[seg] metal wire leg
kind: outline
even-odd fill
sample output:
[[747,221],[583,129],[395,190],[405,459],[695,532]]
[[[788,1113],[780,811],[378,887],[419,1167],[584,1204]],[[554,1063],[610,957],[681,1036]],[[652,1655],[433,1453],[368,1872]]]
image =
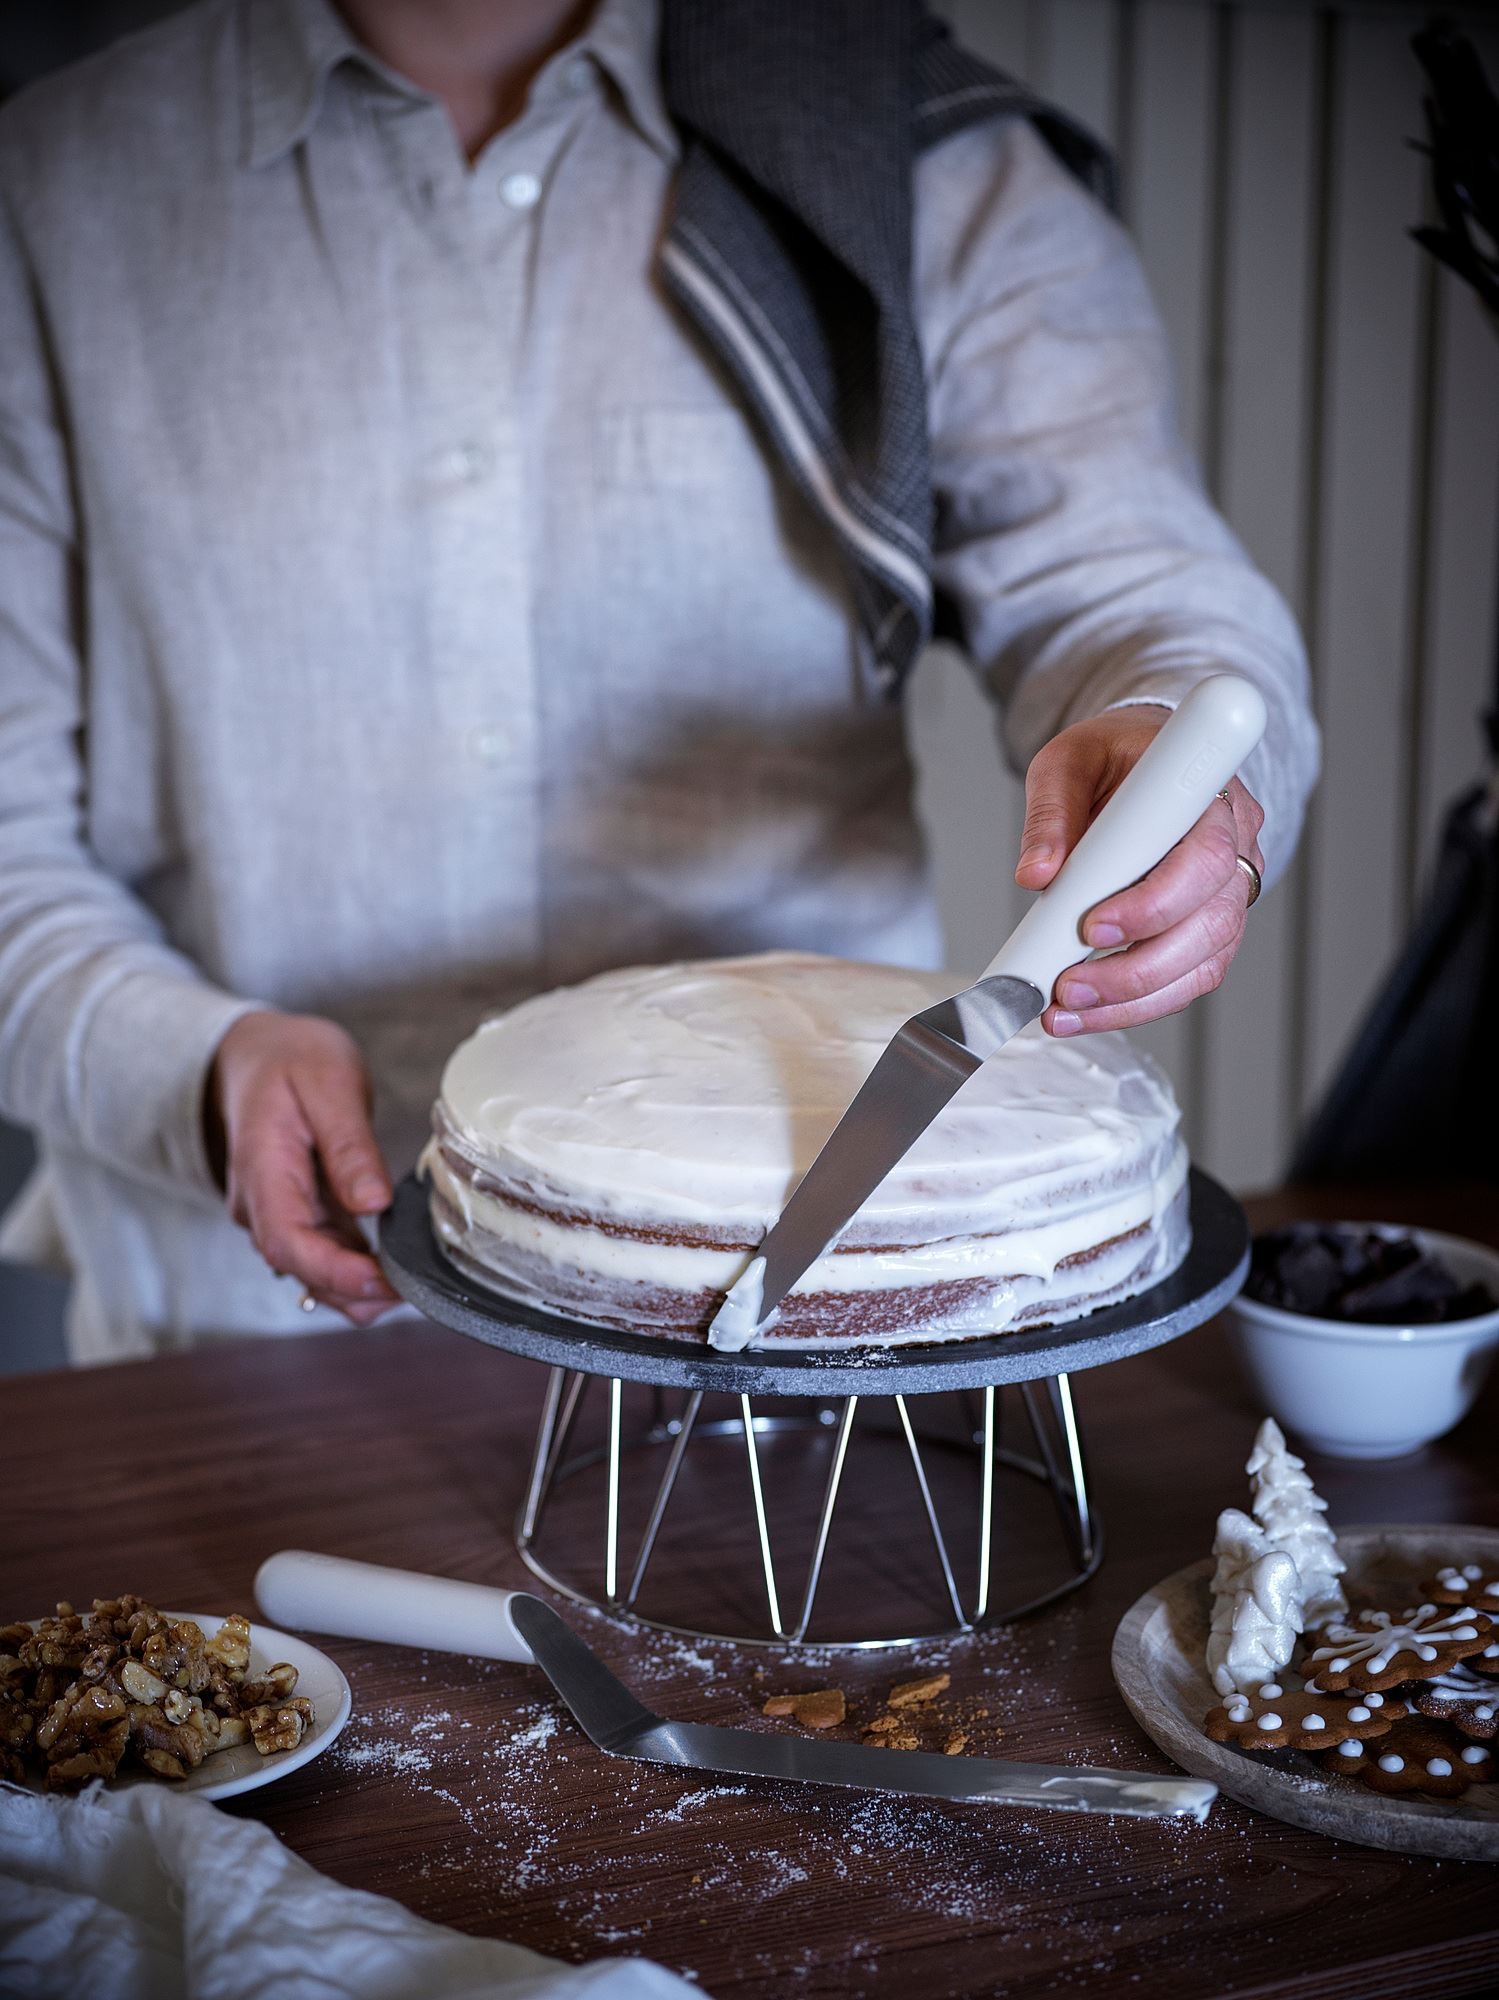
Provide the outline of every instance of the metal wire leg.
[[796,1641],[804,1639],[808,1628],[819,1583],[829,1534],[858,1398],[850,1397],[843,1402],[829,1475],[818,1519],[813,1553],[797,1624],[791,1637]]
[[936,1512],[925,1470],[904,1396],[899,1394],[894,1399],[916,1475],[926,1516],[937,1552],[953,1613],[961,1630],[969,1628],[957,1590],[952,1568]]
[[742,1395],[740,1399],[759,1543],[769,1612],[773,1631],[777,1637],[784,1636],[777,1591],[750,1400],[749,1395]]
[[622,1390],[622,1379],[610,1377],[609,1386],[610,1395],[608,1423],[605,1594],[611,1605],[617,1601]]
[[[1021,1392],[1069,1550],[1080,1568],[1087,1568],[1093,1560],[1094,1540],[1075,1413],[1066,1377],[1049,1378],[1045,1385],[1047,1400],[1045,1407],[1039,1400],[1036,1383],[1022,1383]],[[1051,1433],[1051,1421],[1057,1423],[1067,1463],[1065,1472]]]
[[992,1568],[995,1455],[998,1444],[998,1406],[996,1388],[991,1385],[983,1390],[982,1415],[978,1438],[982,1454],[981,1477],[979,1571],[974,1617],[975,1622],[981,1621],[988,1612]]
[[559,1413],[550,1382],[543,1410],[542,1430],[547,1448],[543,1452],[543,1436],[539,1435],[521,1531],[523,1548],[539,1534],[543,1517],[555,1486],[559,1465],[573,1429],[587,1377],[583,1373],[556,1369],[552,1374],[561,1399]]
[[704,1391],[690,1393],[672,1441],[667,1463],[655,1496],[624,1602],[627,1608],[633,1606],[639,1594],[667,1507],[673,1492],[684,1456],[701,1407]]

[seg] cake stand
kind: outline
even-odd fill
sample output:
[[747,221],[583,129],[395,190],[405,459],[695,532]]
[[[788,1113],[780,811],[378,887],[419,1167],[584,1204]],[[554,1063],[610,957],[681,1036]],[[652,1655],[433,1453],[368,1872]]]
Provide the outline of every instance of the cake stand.
[[[515,1525],[516,1547],[532,1572],[575,1603],[693,1637],[790,1648],[912,1646],[1020,1616],[1081,1586],[1102,1561],[1102,1530],[1090,1497],[1070,1375],[1162,1345],[1214,1316],[1240,1289],[1248,1264],[1248,1227],[1241,1208],[1218,1183],[1194,1169],[1190,1180],[1191,1249],[1172,1276],[1137,1297],[1064,1324],[955,1342],[865,1349],[716,1351],[699,1344],[592,1327],[533,1309],[469,1278],[445,1258],[430,1226],[426,1188],[412,1175],[402,1181],[380,1225],[380,1261],[399,1295],[430,1319],[493,1346],[547,1365],[549,1374],[526,1491]],[[858,1416],[858,1430],[898,1455],[918,1507],[904,1511],[929,1538],[936,1565],[933,1594],[949,1622],[938,1630],[894,1635],[809,1636]],[[690,1454],[695,1479],[694,1510],[750,1507],[763,1616],[752,1629],[728,1632],[645,1614],[640,1601]],[[1003,1525],[1018,1513],[998,1500],[1006,1474],[1048,1493],[1060,1524],[1064,1565],[1059,1577],[1010,1592],[999,1587],[1016,1562],[999,1548]],[[815,1505],[799,1536],[806,1560],[794,1598],[782,1597],[784,1562],[774,1554],[765,1451],[797,1436],[815,1456]],[[951,1523],[944,1527],[931,1465],[933,1454],[962,1454],[970,1487],[971,1564],[958,1559]],[[661,1460],[627,1556],[621,1472],[631,1453]],[[603,1393],[603,1440],[567,1455],[593,1384]],[[1019,1451],[1001,1441],[1001,1395],[1008,1387],[1029,1428],[1033,1448]],[[575,1525],[550,1552],[542,1533],[566,1486]],[[626,1430],[625,1384],[650,1385],[649,1414]],[[578,1526],[602,1526],[600,1561],[580,1562]],[[932,1435],[925,1414],[941,1399],[955,1435]],[[726,1444],[739,1469],[726,1489],[722,1449],[708,1472],[705,1455]],[[704,1414],[709,1397],[733,1399],[726,1415]],[[958,1577],[972,1569],[973,1589],[965,1594]]]

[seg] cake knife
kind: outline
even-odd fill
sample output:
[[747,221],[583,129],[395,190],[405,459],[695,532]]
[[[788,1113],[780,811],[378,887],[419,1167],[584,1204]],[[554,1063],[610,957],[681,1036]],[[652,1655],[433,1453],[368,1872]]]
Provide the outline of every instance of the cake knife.
[[1206,1819],[1218,1791],[1211,1782],[1184,1776],[904,1751],[770,1732],[669,1721],[644,1707],[548,1604],[526,1593],[288,1549],[266,1559],[255,1578],[255,1594],[264,1616],[278,1627],[338,1634],[540,1666],[588,1737],[606,1754],[716,1773],[830,1785],[961,1803],[1008,1805],[1145,1818]]
[[782,1302],[971,1075],[1045,1009],[1058,976],[1089,952],[1079,928],[1090,909],[1147,873],[1186,834],[1259,742],[1267,720],[1262,695],[1244,678],[1224,673],[1199,682],[1167,720],[975,984],[911,1017],[897,1031],[715,1315],[707,1335],[713,1348],[732,1352],[746,1347],[772,1321]]

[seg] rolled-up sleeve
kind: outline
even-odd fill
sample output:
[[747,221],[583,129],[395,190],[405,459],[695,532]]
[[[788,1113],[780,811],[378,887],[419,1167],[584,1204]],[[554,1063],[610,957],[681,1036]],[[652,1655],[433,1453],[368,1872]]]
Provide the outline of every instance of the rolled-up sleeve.
[[928,373],[937,515],[937,582],[957,610],[968,654],[1003,709],[1005,745],[1018,770],[1063,726],[1124,702],[1175,704],[1204,676],[1230,668],[1256,682],[1268,701],[1269,728],[1242,775],[1265,809],[1266,878],[1281,873],[1293,852],[1320,758],[1303,645],[1291,612],[1210,503],[1178,432],[1167,340],[1126,233],[1059,165],[1030,125],[1014,119],[965,132],[923,161],[918,178],[917,272]]
[[0,182],[0,528],[0,1112],[48,1140],[80,1150],[133,1176],[214,1195],[201,1132],[201,1083],[226,1027],[252,1004],[216,988],[165,942],[153,916],[92,854],[87,837],[87,736],[83,561],[71,493],[68,450],[50,368],[44,309],[31,276],[10,191]]

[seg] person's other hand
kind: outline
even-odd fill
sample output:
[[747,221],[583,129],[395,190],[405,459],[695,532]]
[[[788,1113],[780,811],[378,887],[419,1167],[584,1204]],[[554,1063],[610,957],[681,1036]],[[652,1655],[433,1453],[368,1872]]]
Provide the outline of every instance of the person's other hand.
[[[1254,796],[1235,778],[1226,801],[1216,798],[1187,835],[1142,879],[1093,907],[1081,925],[1087,945],[1112,951],[1110,956],[1080,963],[1062,974],[1042,1019],[1048,1032],[1061,1036],[1131,1027],[1179,1011],[1221,983],[1242,939],[1251,885],[1236,860],[1240,853],[1264,871],[1258,836],[1265,816]],[[1016,882],[1032,891],[1046,888],[1083,832],[1169,716],[1167,708],[1141,704],[1115,709],[1062,730],[1035,755],[1026,774],[1027,808]]]
[[257,1010],[236,1020],[219,1045],[206,1086],[205,1116],[210,1152],[225,1188],[230,1210],[275,1272],[300,1280],[307,1293],[362,1327],[397,1300],[360,1233],[354,1218],[380,1212],[391,1200],[390,1179],[370,1126],[370,1082],[357,1046],[345,1030],[324,1019]]

